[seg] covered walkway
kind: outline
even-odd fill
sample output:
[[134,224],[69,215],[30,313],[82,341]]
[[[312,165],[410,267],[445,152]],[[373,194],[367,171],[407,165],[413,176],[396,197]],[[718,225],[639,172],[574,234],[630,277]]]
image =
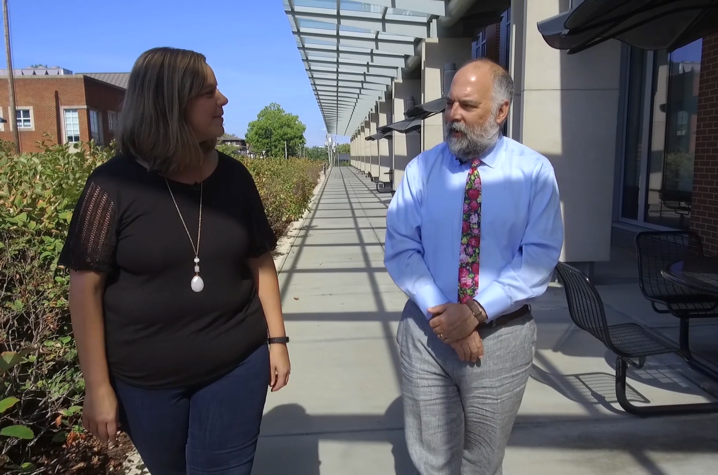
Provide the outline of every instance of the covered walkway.
[[[254,473],[260,475],[414,474],[404,441],[395,332],[406,298],[394,285],[383,265],[383,243],[386,229],[385,214],[391,195],[374,193],[374,184],[354,168],[334,167],[319,190],[319,196],[281,266],[280,278],[288,333],[291,338],[292,378],[287,389],[269,395]],[[504,473],[515,475],[538,473],[567,474],[623,473],[656,475],[712,473],[718,458],[718,415],[641,419],[626,415],[615,402],[613,357],[603,346],[570,323],[562,288],[553,287],[533,308],[540,332],[533,372],[506,456]],[[595,270],[610,321],[636,321],[670,332],[675,323],[671,317],[658,317],[638,292],[631,256],[617,251],[613,262]],[[708,400],[711,385],[687,368],[680,360],[657,360],[630,376],[631,400],[635,403],[670,403]],[[708,321],[695,334],[717,334],[715,322]]]

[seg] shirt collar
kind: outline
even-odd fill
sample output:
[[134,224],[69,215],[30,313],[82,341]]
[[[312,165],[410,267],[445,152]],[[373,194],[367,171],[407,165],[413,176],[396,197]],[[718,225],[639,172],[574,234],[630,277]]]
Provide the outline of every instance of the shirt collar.
[[[505,142],[503,134],[500,133],[499,137],[496,143],[479,157],[482,165],[485,165],[491,168],[495,168],[498,160],[502,154],[504,142]],[[447,144],[446,149],[451,159],[451,162],[454,168],[459,169],[471,166],[471,162],[462,163],[450,152]]]

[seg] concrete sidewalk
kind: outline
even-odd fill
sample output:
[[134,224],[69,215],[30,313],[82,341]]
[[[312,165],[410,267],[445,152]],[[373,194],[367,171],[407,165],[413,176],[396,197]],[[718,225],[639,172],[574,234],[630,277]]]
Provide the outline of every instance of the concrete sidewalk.
[[[391,195],[375,193],[373,184],[353,168],[334,168],[319,191],[320,195],[299,233],[279,273],[292,362],[292,376],[288,388],[269,396],[253,474],[329,475],[414,474],[404,440],[395,332],[406,297],[394,284],[382,264],[386,209]],[[532,307],[540,330],[534,369],[506,455],[503,473],[512,475],[535,474],[648,474],[652,475],[716,473],[718,459],[718,415],[642,419],[626,415],[615,402],[613,357],[600,343],[571,324],[562,289],[554,286]],[[711,398],[700,386],[710,389],[710,383],[676,359],[661,359],[630,375],[631,399],[635,404],[703,401]],[[630,266],[617,269],[606,264],[596,271],[605,282],[599,287],[612,322],[636,320],[655,325],[670,335],[676,322],[667,317],[655,318],[630,277]],[[714,321],[705,321],[694,334],[713,346],[718,339],[718,328]]]

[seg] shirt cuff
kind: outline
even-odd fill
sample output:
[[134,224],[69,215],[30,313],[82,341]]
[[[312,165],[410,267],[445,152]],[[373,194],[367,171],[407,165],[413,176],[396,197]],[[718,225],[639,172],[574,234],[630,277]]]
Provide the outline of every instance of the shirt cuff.
[[512,304],[510,299],[501,286],[497,282],[493,282],[479,293],[474,299],[483,307],[487,317],[487,321],[490,321],[502,315],[509,309]]
[[428,311],[429,308],[436,306],[445,304],[449,302],[440,289],[434,285],[426,285],[417,289],[414,301],[422,311],[427,319],[431,319],[432,315]]

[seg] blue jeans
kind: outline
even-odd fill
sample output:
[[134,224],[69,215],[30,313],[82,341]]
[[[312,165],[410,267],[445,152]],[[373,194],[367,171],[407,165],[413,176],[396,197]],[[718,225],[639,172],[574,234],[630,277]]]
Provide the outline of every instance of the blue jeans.
[[204,387],[163,390],[142,389],[116,381],[114,385],[120,408],[121,425],[135,445],[148,470],[154,475],[249,475],[252,468],[270,377],[268,348],[264,344],[230,373]]

